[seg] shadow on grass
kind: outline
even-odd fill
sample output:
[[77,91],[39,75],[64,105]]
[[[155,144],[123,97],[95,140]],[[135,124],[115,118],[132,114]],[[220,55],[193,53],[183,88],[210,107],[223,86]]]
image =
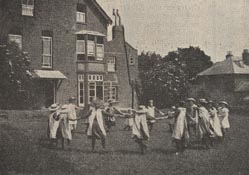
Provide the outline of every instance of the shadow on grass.
[[168,155],[175,154],[176,150],[175,152],[175,149],[167,149],[155,148],[157,149],[152,149],[151,152],[155,152],[155,153]]
[[6,174],[10,173],[11,174],[71,174],[69,173],[76,174],[81,174],[75,170],[73,165],[65,160],[59,157],[57,153],[52,150],[43,149],[39,145],[47,146],[46,142],[42,139],[39,144],[30,142],[28,138],[24,135],[18,129],[14,128],[9,125],[1,125],[2,132],[0,136],[1,145],[0,153],[1,154],[0,158],[1,164],[0,169],[0,173]]

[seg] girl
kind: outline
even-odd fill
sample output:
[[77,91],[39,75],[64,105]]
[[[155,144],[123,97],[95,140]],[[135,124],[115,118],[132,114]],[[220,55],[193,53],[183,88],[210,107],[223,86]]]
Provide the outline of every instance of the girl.
[[184,102],[180,102],[175,115],[177,116],[176,119],[174,129],[172,134],[173,142],[175,142],[176,146],[176,155],[180,154],[179,153],[179,152],[183,152],[185,147],[186,142],[189,137],[188,129],[187,128],[186,111],[185,104]]
[[221,124],[221,126],[223,137],[224,138],[227,131],[230,128],[229,115],[228,103],[224,101],[222,101],[218,104],[220,104],[219,113],[218,113]]
[[221,126],[220,121],[218,117],[218,112],[214,105],[215,104],[211,101],[209,101],[208,105],[208,109],[210,116],[210,124],[214,134],[213,137],[216,137],[221,138],[223,135],[221,130]]

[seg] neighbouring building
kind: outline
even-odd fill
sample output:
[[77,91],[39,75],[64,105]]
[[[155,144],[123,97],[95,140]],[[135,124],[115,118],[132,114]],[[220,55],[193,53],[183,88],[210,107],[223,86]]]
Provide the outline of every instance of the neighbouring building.
[[198,74],[197,84],[200,92],[208,98],[218,101],[219,100],[226,100],[235,106],[239,103],[244,101],[245,98],[249,96],[249,53],[247,49],[245,49],[241,57],[233,56],[231,52],[228,52],[224,61],[218,62],[211,67]]
[[107,37],[108,26],[112,26],[112,20],[95,0],[0,0],[0,12],[3,17],[0,22],[1,27],[0,36],[1,42],[13,41],[17,43],[21,50],[28,53],[31,59],[31,65],[34,70],[33,74],[35,83],[35,87],[37,106],[42,107],[47,107],[51,104],[56,102],[61,103],[66,103],[69,97],[73,96],[77,97],[77,102],[79,106],[83,106],[89,103],[93,98],[97,97],[105,101],[112,99],[119,101],[120,106],[126,107],[130,107],[137,104],[137,98],[133,86],[138,80],[138,75],[137,50],[125,41],[125,28],[121,23],[121,18],[117,10],[112,11],[116,21],[112,29],[112,40],[108,42]]

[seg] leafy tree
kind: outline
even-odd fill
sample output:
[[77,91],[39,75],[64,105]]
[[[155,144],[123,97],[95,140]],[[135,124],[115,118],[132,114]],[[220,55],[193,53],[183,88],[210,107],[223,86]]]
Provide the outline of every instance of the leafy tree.
[[8,43],[5,45],[1,45],[0,48],[0,102],[1,108],[14,109],[21,109],[26,107],[32,104],[32,94],[33,96],[32,90],[33,84],[30,66],[30,60],[27,54],[22,52],[15,43]]
[[197,74],[202,71],[211,66],[212,66],[211,58],[208,56],[201,50],[197,47],[190,47],[188,48],[179,48],[175,51],[170,52],[163,58],[159,55],[155,53],[142,53],[139,57],[139,65],[140,75],[143,93],[141,103],[145,104],[149,99],[154,99],[157,106],[163,107],[171,105],[174,105],[181,100],[185,99],[188,95],[188,91],[190,87],[190,83],[195,80]]

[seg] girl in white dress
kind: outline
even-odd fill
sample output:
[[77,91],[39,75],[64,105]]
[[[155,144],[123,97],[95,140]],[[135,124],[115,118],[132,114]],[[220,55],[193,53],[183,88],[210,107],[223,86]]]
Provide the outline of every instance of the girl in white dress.
[[179,106],[176,111],[176,117],[177,115],[175,122],[174,129],[172,134],[173,142],[175,142],[176,146],[176,155],[180,154],[178,153],[184,151],[185,146],[184,146],[189,138],[188,127],[187,129],[186,111],[185,104],[184,102],[180,102]]
[[228,103],[224,101],[222,101],[218,104],[220,104],[219,111],[218,109],[218,114],[221,124],[221,126],[223,137],[224,138],[227,131],[230,128],[229,115]]

